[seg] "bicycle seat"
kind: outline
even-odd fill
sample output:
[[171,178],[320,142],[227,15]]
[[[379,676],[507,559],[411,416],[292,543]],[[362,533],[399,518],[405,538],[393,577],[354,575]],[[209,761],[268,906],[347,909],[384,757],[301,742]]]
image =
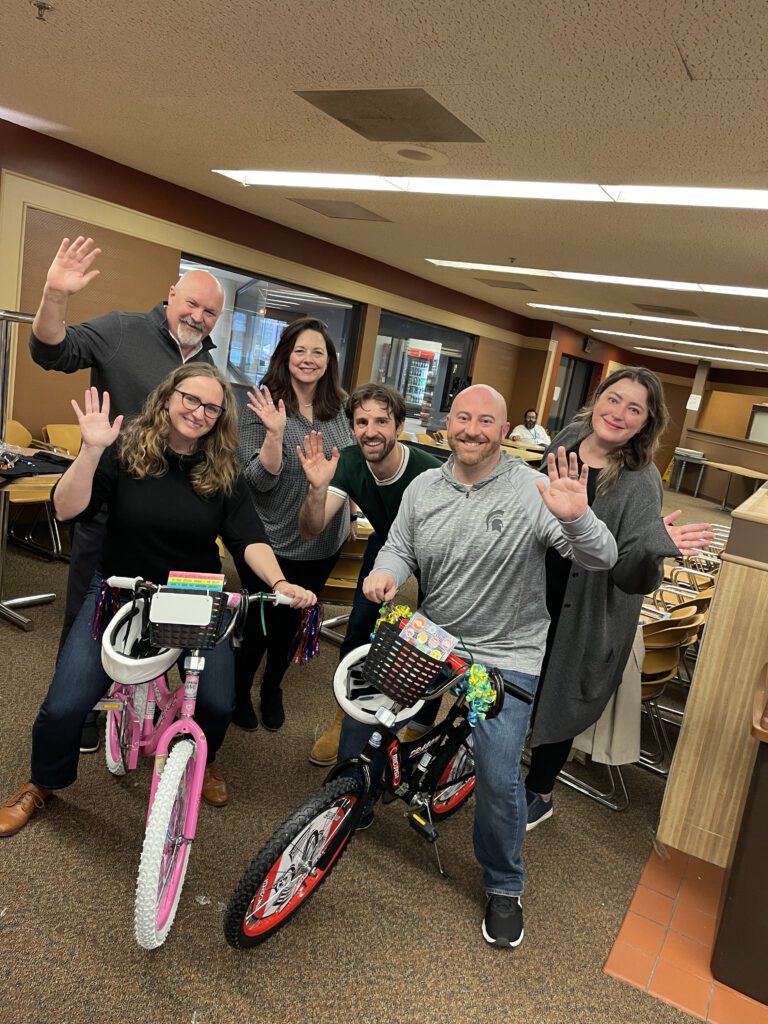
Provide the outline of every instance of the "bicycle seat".
[[111,679],[124,685],[135,685],[151,681],[161,676],[175,664],[181,653],[181,648],[156,647],[149,644],[146,629],[146,602],[143,597],[125,603],[109,622],[102,637],[101,654],[102,665]]

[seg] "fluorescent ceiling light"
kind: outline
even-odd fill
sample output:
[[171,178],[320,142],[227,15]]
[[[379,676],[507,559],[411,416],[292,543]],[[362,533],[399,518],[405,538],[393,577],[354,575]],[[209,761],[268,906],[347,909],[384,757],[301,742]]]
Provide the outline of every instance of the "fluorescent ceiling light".
[[764,329],[749,328],[732,325],[717,324],[692,320],[660,317],[631,313],[615,312],[589,308],[528,302],[529,307],[561,312],[566,312],[649,322],[718,330],[741,333],[768,335],[768,330]]
[[525,276],[545,277],[595,283],[600,283],[678,291],[746,296],[760,298],[768,298],[768,289],[749,288],[737,286],[712,285],[699,283],[659,279],[597,274],[535,268],[512,267],[505,265],[500,265],[427,258],[427,262],[440,266],[459,269]]
[[752,353],[768,355],[764,349],[747,348],[728,345],[719,345],[712,343],[677,339],[616,331],[599,329],[589,332],[592,334],[607,335],[641,340],[663,342],[678,345],[694,347],[701,347],[734,352]]
[[677,352],[673,350],[661,350],[653,348],[635,346],[634,351],[649,353],[656,355],[672,355],[680,358],[704,360],[715,362],[753,366],[768,370],[768,363],[743,360],[730,359],[718,356],[708,356],[684,353]]
[[664,186],[606,185],[589,183],[409,177],[247,169],[214,169],[213,173],[220,174],[248,186],[271,186],[374,191],[401,191],[424,194],[436,194],[486,197],[599,202],[612,202],[618,204],[642,204],[768,210],[768,190]]
[[386,176],[313,172],[214,169],[213,172],[235,180],[246,186],[261,186],[394,192],[441,195],[599,202],[612,202],[611,198],[598,184],[564,183],[541,181],[520,181]]
[[604,190],[618,203],[748,209],[768,209],[768,190],[746,189],[624,185],[620,186],[603,185]]

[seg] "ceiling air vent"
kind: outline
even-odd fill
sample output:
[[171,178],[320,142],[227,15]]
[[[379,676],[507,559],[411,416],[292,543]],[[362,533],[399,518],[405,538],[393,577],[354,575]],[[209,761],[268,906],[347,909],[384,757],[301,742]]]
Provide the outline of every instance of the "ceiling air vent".
[[417,89],[379,89],[312,91],[297,91],[296,95],[371,142],[427,143],[448,143],[459,142],[482,143],[483,139],[424,90]]
[[390,223],[390,221],[374,212],[353,202],[334,200],[290,200],[298,205],[324,216],[335,219],[344,219],[362,221],[373,221]]
[[688,309],[675,307],[640,303],[634,303],[635,308],[645,313],[653,315],[678,316],[688,318],[698,318],[698,314]]
[[491,287],[530,292],[536,292],[538,290],[520,281],[500,279],[490,279],[476,278],[477,281]]

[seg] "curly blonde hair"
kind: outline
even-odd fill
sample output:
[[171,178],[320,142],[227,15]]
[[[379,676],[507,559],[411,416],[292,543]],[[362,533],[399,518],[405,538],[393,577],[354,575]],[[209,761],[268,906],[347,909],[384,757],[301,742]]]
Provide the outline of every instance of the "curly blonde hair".
[[168,471],[166,452],[170,430],[170,424],[167,407],[173,393],[184,381],[194,377],[208,377],[218,382],[223,391],[223,413],[213,424],[209,432],[199,439],[197,450],[205,457],[194,465],[188,476],[194,492],[205,499],[221,492],[229,496],[233,491],[239,470],[237,457],[238,419],[234,395],[230,384],[214,365],[192,361],[172,371],[148,396],[140,412],[125,425],[119,437],[119,453],[121,463],[130,474],[138,479],[164,476]]

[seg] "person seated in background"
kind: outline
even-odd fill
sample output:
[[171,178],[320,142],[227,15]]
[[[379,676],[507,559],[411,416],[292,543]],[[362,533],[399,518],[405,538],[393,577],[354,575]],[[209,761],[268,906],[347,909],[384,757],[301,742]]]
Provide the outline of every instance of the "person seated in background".
[[541,426],[537,424],[537,413],[535,409],[531,408],[526,410],[524,414],[524,422],[514,427],[510,435],[510,439],[514,441],[529,441],[537,444],[550,445],[550,438],[545,429]]
[[[58,658],[54,678],[34,723],[30,779],[0,809],[0,837],[8,837],[23,828],[54,791],[71,785],[77,778],[80,734],[86,715],[111,684],[102,666],[100,639],[94,639],[92,625],[106,577],[118,575],[164,582],[171,570],[213,573],[221,572],[217,536],[271,588],[290,597],[293,608],[315,604],[314,594],[285,580],[237,467],[237,407],[229,384],[215,366],[191,362],[169,374],[149,395],[140,414],[122,429],[122,415],[109,424],[109,392],[100,400],[96,387],[86,391],[84,412],[72,401],[83,436],[80,453],[56,486],[51,498],[58,521],[85,520],[107,505],[106,536],[99,567]],[[208,803],[221,807],[228,801],[226,784],[214,763],[234,707],[234,657],[228,643],[208,650],[196,706],[196,718],[207,739],[208,753],[202,795]]]

